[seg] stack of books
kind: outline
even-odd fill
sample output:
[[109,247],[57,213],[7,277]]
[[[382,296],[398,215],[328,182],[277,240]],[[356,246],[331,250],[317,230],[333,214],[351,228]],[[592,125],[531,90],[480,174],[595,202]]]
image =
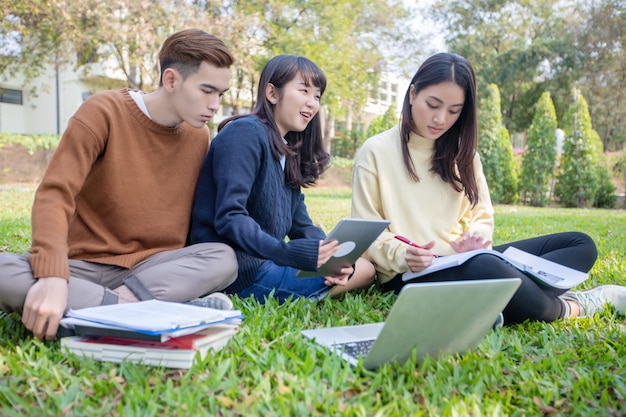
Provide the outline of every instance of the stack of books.
[[190,368],[196,360],[202,360],[210,350],[217,351],[223,348],[238,329],[243,317],[240,310],[219,310],[178,303],[155,300],[132,303],[101,306],[72,310],[61,320],[61,326],[76,335],[61,338],[60,342],[62,350],[102,361],[119,362],[127,361],[172,368]]

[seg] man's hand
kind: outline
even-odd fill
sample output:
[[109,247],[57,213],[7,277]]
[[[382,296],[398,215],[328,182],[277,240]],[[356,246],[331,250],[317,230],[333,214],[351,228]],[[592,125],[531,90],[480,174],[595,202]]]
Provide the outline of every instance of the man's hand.
[[452,241],[449,242],[451,247],[458,252],[465,252],[477,249],[488,249],[492,242],[477,234],[471,234],[465,233],[460,241],[456,242]]
[[22,322],[26,328],[32,332],[34,336],[40,339],[54,339],[56,335],[60,319],[61,319],[67,305],[68,297],[68,281],[60,277],[46,277],[44,278],[39,278],[35,284],[31,287],[26,296],[22,316]]

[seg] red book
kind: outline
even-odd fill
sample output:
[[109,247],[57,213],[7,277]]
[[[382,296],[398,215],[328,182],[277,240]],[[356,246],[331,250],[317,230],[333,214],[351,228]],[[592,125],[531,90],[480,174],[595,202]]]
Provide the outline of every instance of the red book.
[[68,351],[80,355],[93,358],[100,361],[119,362],[131,362],[175,368],[190,368],[198,358],[203,359],[210,350],[217,352],[225,346],[232,336],[239,328],[234,325],[221,324],[212,326],[198,333],[186,336],[171,339],[164,342],[158,342],[107,336],[98,336],[88,337],[74,336],[61,338],[60,343],[64,354]]
[[[110,344],[130,346],[148,346],[169,347],[179,349],[199,349],[206,345],[211,343],[218,338],[222,337],[221,330],[228,327],[226,325],[216,325],[197,333],[171,338],[164,342],[109,336],[95,336],[90,338],[96,342],[106,344]],[[234,332],[238,331],[236,326],[228,326],[229,327],[234,327]],[[216,332],[219,328],[220,332]]]

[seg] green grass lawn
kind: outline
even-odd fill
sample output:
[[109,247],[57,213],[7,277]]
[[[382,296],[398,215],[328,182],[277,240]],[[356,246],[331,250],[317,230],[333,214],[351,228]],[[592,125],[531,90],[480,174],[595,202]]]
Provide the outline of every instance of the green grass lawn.
[[[249,300],[234,299],[246,317],[240,331],[222,351],[210,356],[186,372],[132,364],[103,363],[62,354],[58,343],[33,340],[14,313],[0,318],[0,416],[256,416],[337,416],[543,416],[617,416],[626,415],[626,340],[624,317],[611,310],[593,318],[521,325],[490,332],[476,351],[462,356],[447,356],[416,363],[413,359],[404,365],[388,364],[373,372],[353,367],[301,337],[301,329],[323,326],[357,324],[383,320],[396,297],[374,289],[315,304],[299,300],[279,307],[272,301],[263,306]],[[499,206],[497,210],[495,244],[551,232],[581,230],[595,238],[601,255],[583,288],[605,283],[626,284],[626,211],[549,209]],[[22,252],[28,249],[30,232],[29,213],[33,189],[0,189],[0,251]],[[307,204],[314,220],[327,230],[350,212],[350,190],[311,190],[307,190]]]

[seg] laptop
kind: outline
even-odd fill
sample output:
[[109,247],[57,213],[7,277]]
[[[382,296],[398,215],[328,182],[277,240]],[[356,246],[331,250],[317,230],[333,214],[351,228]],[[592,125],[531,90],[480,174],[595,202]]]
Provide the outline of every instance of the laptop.
[[340,220],[324,241],[338,240],[339,244],[339,249],[325,264],[320,267],[319,271],[305,271],[301,270],[297,272],[296,276],[301,277],[314,277],[339,275],[342,268],[349,267],[353,265],[356,261],[369,247],[373,242],[387,227],[391,222],[387,220],[369,219],[358,219],[349,218]]
[[521,283],[519,278],[422,283],[408,284],[403,287],[385,322],[351,326],[323,328],[301,331],[304,336],[323,346],[327,347],[353,365],[358,365],[359,357],[363,357],[363,366],[367,369],[374,369],[391,360],[403,364],[415,353],[418,361],[427,356],[435,357],[441,354],[463,353],[475,349],[490,329]]

